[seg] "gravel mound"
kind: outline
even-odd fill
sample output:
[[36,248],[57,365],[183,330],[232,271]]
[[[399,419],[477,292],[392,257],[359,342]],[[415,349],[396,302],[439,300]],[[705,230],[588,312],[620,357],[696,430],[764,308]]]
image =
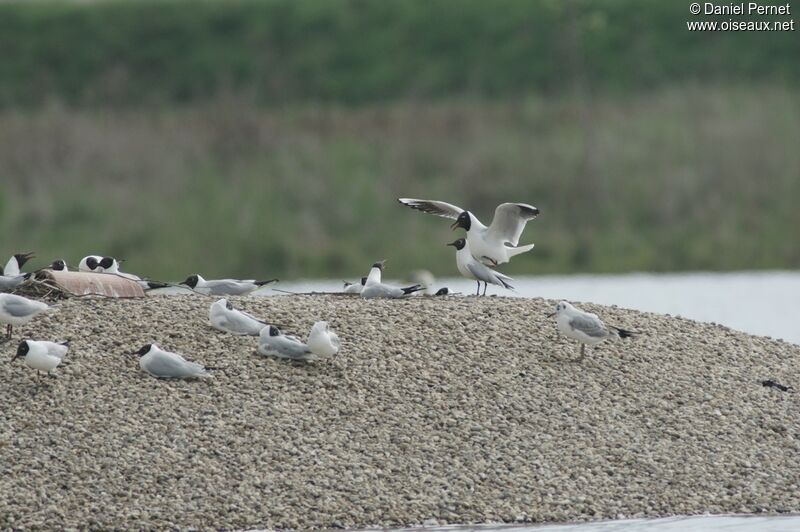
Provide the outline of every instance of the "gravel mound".
[[[69,300],[15,332],[14,340],[0,348],[0,528],[317,528],[444,523],[554,521],[717,512],[800,512],[800,422],[798,394],[762,386],[760,380],[774,379],[783,384],[800,383],[800,347],[685,319],[582,304],[612,324],[642,332],[637,338],[590,347],[583,363],[575,363],[576,345],[557,334],[554,320],[545,317],[555,302],[536,299],[453,297],[385,301],[336,296],[230,297],[235,305],[304,338],[315,319],[327,319],[342,341],[342,351],[332,362],[301,364],[262,357],[255,352],[257,338],[232,336],[212,330],[206,319],[210,298],[179,296],[141,300]],[[161,381],[141,372],[136,358],[124,354],[150,342],[216,369],[214,378],[201,381]],[[37,339],[72,339],[68,362],[42,381],[19,360],[9,363],[23,334]]]

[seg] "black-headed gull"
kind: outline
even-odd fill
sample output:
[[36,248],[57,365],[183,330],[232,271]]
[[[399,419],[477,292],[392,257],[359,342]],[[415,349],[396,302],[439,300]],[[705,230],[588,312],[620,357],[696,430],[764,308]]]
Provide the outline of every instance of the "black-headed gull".
[[3,275],[10,277],[15,277],[22,274],[21,269],[27,261],[35,256],[33,252],[23,253],[14,254],[8,261],[3,269],[2,268]]
[[223,298],[212,304],[209,309],[209,321],[212,327],[221,331],[237,335],[243,335],[258,336],[260,331],[268,324],[247,313],[234,308],[230,302]]
[[476,280],[478,285],[476,295],[480,295],[480,283],[484,282],[484,295],[486,294],[486,290],[489,283],[513,290],[513,286],[508,282],[514,280],[505,275],[490,268],[478,260],[471,254],[468,242],[465,238],[460,238],[453,242],[446,245],[456,247],[456,257],[457,267],[460,273],[465,277],[469,279]]
[[190,276],[180,284],[188,286],[197,292],[208,295],[245,295],[264,286],[278,281],[278,279],[272,279],[263,281],[255,280],[240,280],[230,279],[206,280],[198,274]]
[[54,369],[61,363],[69,348],[69,342],[58,342],[44,341],[24,340],[19,343],[16,355],[11,359],[23,358],[26,365],[37,370],[37,377],[40,371],[47,373]]
[[360,294],[363,288],[366,283],[367,277],[362,277],[360,282],[355,283],[351,283],[344,280],[344,286],[343,293],[350,294]]
[[262,355],[307,362],[312,362],[331,358],[339,352],[340,344],[338,336],[330,330],[328,323],[324,321],[318,321],[313,326],[309,334],[307,343],[302,342],[299,338],[289,335],[285,335],[274,325],[265,326],[260,333],[258,351]]
[[406,287],[398,287],[382,283],[381,280],[382,271],[384,267],[385,261],[379,261],[373,264],[364,286],[360,294],[362,298],[368,299],[377,298],[402,298],[424,289],[425,288],[418,284]]
[[102,272],[102,270],[98,270],[99,263],[104,257],[97,255],[89,255],[82,258],[78,266],[78,271],[83,272]]
[[440,201],[408,198],[398,198],[401,204],[426,213],[456,220],[451,226],[454,229],[458,227],[467,230],[467,239],[471,251],[476,258],[488,265],[494,266],[508,262],[513,257],[532,249],[534,244],[518,246],[521,234],[527,222],[537,217],[540,211],[532,205],[520,203],[504,203],[497,206],[492,222],[488,227],[481,223],[479,219],[470,212],[448,203]]
[[212,375],[207,372],[206,368],[200,364],[188,361],[178,354],[163,350],[155,344],[146,344],[138,351],[132,354],[140,356],[139,363],[141,369],[155,377],[162,378],[182,378],[189,379],[194,378],[211,377]]

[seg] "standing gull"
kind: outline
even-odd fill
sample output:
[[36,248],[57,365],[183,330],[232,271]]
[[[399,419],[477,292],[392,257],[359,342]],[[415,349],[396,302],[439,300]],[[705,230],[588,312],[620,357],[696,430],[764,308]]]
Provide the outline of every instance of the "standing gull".
[[361,297],[366,299],[377,298],[401,298],[409,295],[424,289],[421,285],[417,284],[406,287],[398,287],[382,283],[381,280],[385,260],[373,264],[363,289],[361,292]]
[[492,266],[508,262],[512,257],[532,249],[534,244],[518,246],[521,234],[527,222],[537,217],[540,211],[532,205],[521,203],[503,203],[497,207],[491,224],[487,227],[470,212],[448,203],[440,201],[405,198],[398,198],[401,204],[426,213],[455,220],[451,228],[461,227],[467,231],[467,241],[473,255],[480,261]]
[[193,378],[212,377],[201,364],[188,361],[178,354],[163,350],[155,344],[146,344],[138,351],[132,355],[140,355],[139,364],[142,370],[158,378],[184,378],[188,379]]
[[180,284],[187,285],[195,291],[207,295],[244,295],[256,290],[264,286],[278,281],[278,279],[272,279],[263,281],[255,280],[238,280],[232,279],[206,280],[198,274],[190,276]]
[[23,358],[26,365],[37,370],[37,379],[40,371],[47,373],[54,369],[61,363],[69,348],[69,342],[57,342],[44,341],[24,340],[19,343],[16,355],[11,359]]
[[243,335],[258,336],[260,331],[268,324],[245,312],[235,309],[232,304],[223,298],[212,304],[209,309],[209,321],[212,327],[221,331],[237,335]]
[[27,323],[38,314],[51,308],[47,304],[20,296],[12,294],[0,294],[0,323],[7,324],[7,329],[5,341],[10,340],[13,330],[13,326],[20,326]]
[[585,344],[595,345],[611,337],[627,338],[633,336],[635,332],[612,326],[606,326],[596,314],[584,312],[565,301],[560,301],[556,307],[556,311],[547,317],[556,316],[557,324],[559,331],[569,338],[576,340],[580,343],[580,357],[578,361],[583,360],[585,353]]
[[490,268],[478,260],[471,254],[467,240],[462,237],[453,242],[446,245],[453,246],[457,249],[456,256],[457,268],[462,275],[469,279],[476,280],[478,285],[476,295],[480,295],[480,283],[484,282],[484,294],[485,296],[488,283],[500,286],[509,289],[514,289],[507,281],[513,281],[513,279]]

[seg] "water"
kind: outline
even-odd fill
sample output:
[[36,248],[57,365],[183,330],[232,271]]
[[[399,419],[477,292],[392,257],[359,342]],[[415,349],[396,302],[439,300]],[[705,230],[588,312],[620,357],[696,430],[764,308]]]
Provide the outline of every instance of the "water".
[[[490,287],[487,294],[564,299],[576,302],[585,301],[665,314],[676,315],[700,321],[713,322],[753,334],[773,337],[800,344],[800,272],[759,272],[666,274],[582,275],[560,276],[516,277],[516,292]],[[341,291],[341,281],[314,281],[281,282],[277,288],[292,291]],[[474,294],[476,283],[462,278],[437,279],[435,288],[446,286],[453,290],[468,294]]]
[[[678,532],[691,531],[714,532],[797,532],[800,528],[800,516],[769,516],[725,515],[719,516],[707,515],[705,516],[683,516],[653,519],[628,519],[587,523],[538,525],[540,526],[490,525],[462,526],[438,526],[419,528],[398,529],[394,532],[416,531],[435,532],[465,532],[469,531],[482,532],[494,531],[499,532]],[[376,531],[382,529],[367,529]]]

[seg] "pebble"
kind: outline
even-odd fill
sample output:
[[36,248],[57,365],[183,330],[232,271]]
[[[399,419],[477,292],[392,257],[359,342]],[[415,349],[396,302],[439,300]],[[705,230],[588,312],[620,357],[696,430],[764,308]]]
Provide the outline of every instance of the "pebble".
[[[540,299],[444,297],[388,301],[322,295],[229,298],[238,307],[304,338],[314,321],[325,318],[342,339],[341,353],[331,361],[303,365],[257,355],[255,338],[231,336],[211,329],[206,318],[210,299],[197,296],[154,297],[143,300],[65,300],[56,312],[14,330],[14,341],[0,346],[0,528],[315,529],[404,526],[419,523],[539,522],[738,511],[800,512],[800,490],[789,489],[800,477],[800,411],[796,395],[761,386],[759,381],[770,378],[797,387],[800,382],[800,347],[707,324],[617,308],[581,305],[613,324],[643,332],[633,339],[591,346],[583,363],[575,362],[576,345],[557,334],[554,321],[545,317],[556,303]],[[190,382],[157,380],[143,373],[130,352],[151,341],[215,369],[213,379]],[[72,341],[66,363],[42,381],[19,361],[9,362],[21,337]]]

